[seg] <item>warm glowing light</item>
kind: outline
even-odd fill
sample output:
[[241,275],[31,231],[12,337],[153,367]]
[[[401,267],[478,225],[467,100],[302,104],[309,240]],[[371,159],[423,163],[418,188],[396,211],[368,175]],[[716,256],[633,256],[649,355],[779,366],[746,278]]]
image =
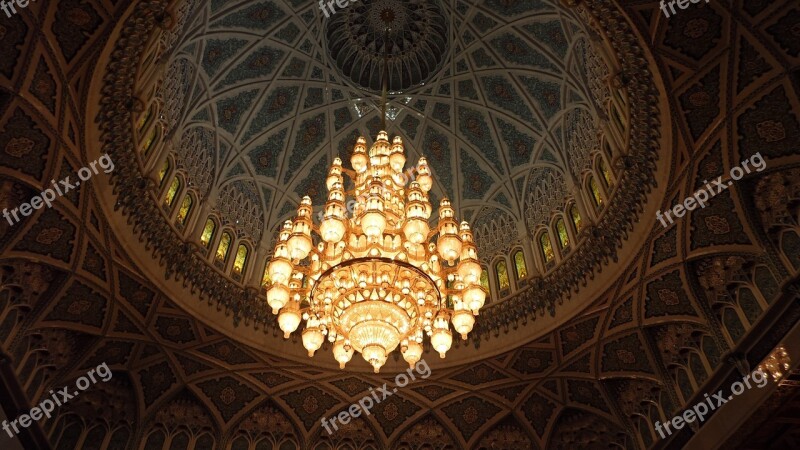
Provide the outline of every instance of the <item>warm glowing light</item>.
[[772,377],[774,382],[779,382],[789,370],[791,366],[791,359],[783,346],[779,346],[770,353],[758,367],[759,370]]
[[466,310],[462,310],[454,313],[452,320],[453,325],[457,332],[461,335],[463,339],[466,339],[467,335],[472,329],[475,322],[475,318],[471,312]]
[[274,282],[267,291],[267,300],[269,305],[272,309],[273,314],[277,314],[279,310],[285,306],[288,302],[290,297],[290,292],[288,287],[282,284]]
[[354,353],[352,347],[345,343],[344,339],[338,339],[334,345],[333,350],[334,356],[337,361],[340,365],[341,370],[345,368],[346,363],[350,361]]
[[280,313],[278,317],[279,326],[282,331],[284,331],[284,337],[288,338],[292,332],[294,332],[298,327],[300,323],[301,319],[300,313],[296,310],[283,309]]
[[404,345],[404,350],[401,350],[406,363],[407,361],[412,369],[415,365],[421,358],[423,351],[422,345],[416,341],[412,339],[405,347]]
[[[436,227],[428,225],[433,209],[427,196],[434,182],[425,158],[421,158],[415,167],[416,179],[409,181],[404,171],[406,160],[402,139],[396,136],[390,143],[387,132],[381,131],[369,151],[364,137],[358,138],[350,160],[352,170],[343,167],[340,158],[335,159],[325,180],[328,196],[317,227],[312,220],[312,205],[309,197],[303,197],[294,220],[285,222],[276,241],[274,254],[267,270],[271,282],[267,290],[267,303],[278,316],[278,323],[286,338],[305,321],[302,333],[303,345],[312,357],[326,339],[333,344],[333,354],[342,369],[358,351],[377,373],[391,352],[399,348],[405,360],[413,367],[422,357],[424,334],[429,336],[433,347],[443,359],[453,343],[450,325],[464,340],[475,325],[475,317],[485,301],[486,292],[480,285],[482,270],[469,224],[456,221],[454,209],[446,198],[440,202]],[[344,174],[356,185],[349,204],[344,190]]]

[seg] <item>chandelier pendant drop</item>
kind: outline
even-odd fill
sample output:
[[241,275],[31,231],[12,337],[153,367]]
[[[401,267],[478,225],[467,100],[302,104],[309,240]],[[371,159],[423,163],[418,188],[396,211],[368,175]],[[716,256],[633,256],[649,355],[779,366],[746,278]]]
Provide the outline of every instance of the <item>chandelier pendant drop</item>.
[[[286,339],[305,321],[302,340],[311,357],[327,338],[333,345],[333,354],[342,369],[357,351],[378,372],[390,353],[400,346],[403,357],[412,367],[422,356],[423,335],[427,333],[434,349],[444,358],[452,343],[451,325],[465,339],[473,327],[478,310],[484,305],[486,293],[480,284],[481,268],[468,222],[457,222],[449,200],[441,199],[436,227],[431,229],[429,223],[432,208],[428,197],[433,181],[425,158],[420,158],[416,168],[417,178],[406,188],[407,177],[403,172],[406,160],[404,146],[399,136],[390,143],[386,132],[382,130],[368,152],[365,138],[359,136],[351,158],[352,170],[344,168],[339,157],[334,160],[326,180],[328,198],[319,226],[312,221],[312,203],[308,196],[303,198],[293,221],[286,221],[279,235],[268,271],[271,283],[267,292],[267,300]],[[355,185],[350,203],[355,205],[348,211],[343,175],[347,175]]]

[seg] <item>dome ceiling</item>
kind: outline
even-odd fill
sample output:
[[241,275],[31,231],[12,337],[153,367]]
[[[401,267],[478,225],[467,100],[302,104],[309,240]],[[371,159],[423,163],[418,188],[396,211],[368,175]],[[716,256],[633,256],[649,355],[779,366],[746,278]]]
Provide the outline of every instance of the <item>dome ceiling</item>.
[[[469,339],[447,363],[456,365],[473,356],[469,348],[492,336],[499,339],[491,344],[493,354],[533,340],[586,307],[596,291],[608,288],[605,279],[586,287],[602,264],[613,261],[612,274],[634,255],[628,249],[620,259],[617,252],[634,226],[656,179],[665,178],[670,156],[657,158],[661,109],[650,70],[641,66],[645,53],[633,36],[607,24],[590,23],[591,13],[581,6],[572,10],[547,2],[469,5],[457,2],[437,5],[448,19],[448,53],[426,83],[391,95],[386,117],[389,134],[403,136],[410,161],[425,155],[435,176],[431,202],[450,197],[459,217],[471,223],[482,260],[488,270],[491,297]],[[319,212],[324,204],[326,171],[336,156],[347,161],[357,136],[374,137],[380,125],[379,100],[372,90],[343,77],[327,52],[326,21],[315,5],[266,1],[257,3],[181,2],[156,30],[126,29],[122,34],[145,44],[132,59],[127,50],[113,49],[111,69],[102,79],[99,137],[122,164],[111,175],[118,194],[114,207],[126,215],[145,252],[153,252],[167,268],[152,267],[141,259],[152,280],[168,279],[163,288],[209,324],[251,346],[264,347],[260,329],[275,330],[276,319],[266,306],[263,271],[273,245],[274,230],[293,215],[302,196],[310,195]],[[440,19],[438,9],[406,3],[401,13],[429,18],[428,26]],[[302,349],[275,338],[266,346],[282,356],[299,359]],[[402,14],[389,15],[384,2],[364,2],[364,7],[400,22]],[[232,315],[232,321],[204,306],[205,299]],[[432,32],[423,20],[408,35]],[[534,327],[517,326],[546,315],[544,324]],[[223,222],[203,242],[209,223]],[[524,273],[517,261],[527,262],[528,272]],[[117,105],[131,94],[133,102]]]
[[[728,435],[709,426],[685,427],[662,441],[652,428],[653,421],[682,414],[701,394],[726,389],[742,377],[736,368],[757,366],[799,321],[800,236],[796,220],[800,189],[798,77],[792,75],[800,59],[800,45],[790,32],[800,26],[800,7],[794,3],[754,1],[700,5],[664,21],[656,2],[626,2],[619,11],[606,0],[584,0],[577,5],[603,11],[602,28],[614,30],[614,47],[635,58],[636,38],[646,36],[659,74],[652,82],[672,114],[664,119],[675,138],[658,153],[671,160],[669,179],[659,179],[654,207],[664,209],[757,151],[765,157],[769,169],[749,176],[667,228],[643,220],[645,240],[618,277],[605,260],[602,276],[614,282],[608,289],[596,290],[584,313],[526,345],[520,340],[505,354],[490,354],[486,340],[467,366],[446,367],[433,356],[431,378],[410,385],[347,429],[328,437],[317,420],[339,413],[388,378],[322,367],[317,359],[297,362],[236,343],[236,336],[212,329],[240,306],[226,300],[207,307],[214,321],[190,313],[184,298],[162,292],[165,274],[171,279],[176,267],[194,263],[144,188],[131,136],[136,58],[164,15],[167,2],[37,2],[2,24],[9,45],[0,47],[0,201],[12,209],[108,150],[116,163],[112,188],[101,175],[11,226],[0,220],[0,275],[4,296],[0,337],[9,371],[20,378],[17,413],[26,412],[53,387],[67,386],[101,362],[107,362],[114,375],[24,431],[45,430],[53,448],[75,448],[92,439],[111,448],[161,446],[256,448],[283,442],[288,448],[434,448],[441,449],[655,448],[680,447],[692,439],[706,438],[727,448],[754,448],[766,442],[791,443],[793,427],[782,439],[766,436],[782,423],[775,411],[791,412],[786,399],[797,398],[788,382],[761,409],[743,408],[753,415],[738,432]],[[521,323],[520,316],[490,305],[479,322]],[[201,290],[216,284],[208,298],[223,298],[212,269],[189,281]],[[193,182],[207,194],[218,181],[210,171]],[[218,139],[205,127],[198,127],[194,143]],[[133,258],[139,249],[158,250],[146,264]],[[649,92],[634,84],[632,107]],[[560,185],[562,178],[549,174],[536,179]],[[740,307],[728,302],[733,288],[739,291]],[[186,145],[185,155],[198,156],[199,145]],[[515,9],[528,0],[502,2]],[[538,320],[519,328],[539,328]],[[313,2],[303,6],[319,15]]]
[[[404,91],[392,96],[387,113],[389,134],[404,137],[411,161],[424,154],[434,170],[433,202],[449,196],[460,215],[479,228],[493,218],[512,224],[548,220],[537,212],[534,183],[553,175],[562,182],[553,184],[547,194],[555,204],[563,200],[587,164],[591,142],[576,142],[577,130],[593,136],[598,125],[595,98],[603,93],[586,82],[587,60],[598,61],[577,18],[553,1],[520,2],[511,8],[496,0],[474,5],[464,3],[379,1],[358,2],[327,19],[303,2],[195,2],[171,39],[175,43],[162,90],[169,126],[175,134],[176,154],[193,182],[224,217],[239,219],[239,232],[270,247],[274,229],[293,214],[302,195],[311,195],[315,205],[323,205],[326,194],[322,180],[336,155],[347,161],[356,136],[374,137],[379,127],[378,99],[370,91],[379,86],[383,40],[380,16],[390,10],[394,27],[390,39],[392,89]],[[505,245],[485,247],[480,255],[486,259],[524,236],[507,235]]]
[[356,3],[340,10],[324,23],[327,52],[332,63],[346,79],[353,81],[356,87],[380,91],[382,87],[383,61],[388,58],[388,90],[395,93],[416,91],[442,68],[444,61],[443,55],[448,55],[450,38],[449,21],[439,1],[419,1],[380,0]]

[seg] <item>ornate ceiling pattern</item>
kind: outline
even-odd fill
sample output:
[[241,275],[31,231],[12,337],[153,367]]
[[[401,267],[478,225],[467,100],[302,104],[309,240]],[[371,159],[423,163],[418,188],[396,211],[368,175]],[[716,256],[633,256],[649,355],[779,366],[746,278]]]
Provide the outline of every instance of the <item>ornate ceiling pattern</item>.
[[[167,70],[159,97],[164,100],[167,128],[178,137],[201,128],[214,134],[207,148],[213,179],[208,199],[213,203],[223,189],[239,180],[254,181],[258,206],[262,208],[266,247],[271,248],[274,229],[293,216],[301,198],[309,192],[317,206],[325,202],[325,190],[319,184],[336,155],[347,161],[356,136],[374,137],[379,123],[378,99],[371,91],[379,90],[383,42],[381,10],[395,11],[390,50],[390,90],[395,91],[389,106],[389,134],[402,136],[415,153],[409,159],[427,156],[435,175],[434,199],[449,197],[462,217],[481,223],[479,218],[508,213],[516,222],[523,222],[526,186],[544,170],[554,170],[570,180],[569,187],[580,185],[581,172],[588,164],[589,151],[596,148],[598,106],[610,94],[588,84],[588,65],[595,64],[599,74],[610,72],[606,64],[594,51],[585,28],[575,14],[550,1],[519,3],[509,8],[500,3],[382,1],[358,3],[321,22],[316,6],[302,2],[194,2],[168,40],[177,42],[177,51],[166,59]],[[210,172],[203,166],[189,169],[190,179],[203,178]],[[566,187],[551,195],[567,198]],[[344,74],[343,64],[354,73]]]
[[[273,95],[268,92],[274,84],[290,83],[292,89],[309,84],[309,92],[322,93],[326,86],[336,86],[335,69],[324,69],[322,53],[312,53],[310,65],[323,66],[320,71],[326,74],[321,85],[312,71],[299,84],[295,76],[277,72],[277,61],[283,58],[282,44],[274,48],[268,46],[273,37],[265,35],[249,48],[255,53],[248,53],[212,69],[203,66],[204,50],[208,35],[220,37],[229,33],[238,36],[238,28],[266,32],[277,31],[278,18],[290,21],[290,15],[277,5],[268,2],[254,6],[239,6],[219,12],[212,2],[206,9],[198,6],[193,19],[179,20],[185,24],[184,38],[164,38],[165,42],[186,42],[182,50],[173,55],[158,53],[154,60],[165,62],[167,76],[174,76],[178,79],[165,79],[156,92],[171,92],[180,97],[180,102],[164,97],[148,102],[147,97],[152,82],[137,87],[133,111],[126,110],[125,101],[129,94],[120,91],[128,80],[122,73],[131,69],[135,62],[128,57],[132,51],[141,51],[143,46],[117,47],[112,56],[115,60],[110,64],[118,70],[110,71],[105,78],[104,94],[111,102],[104,102],[100,125],[108,150],[127,162],[111,175],[114,182],[123,193],[117,206],[126,214],[131,214],[142,239],[155,248],[154,253],[168,263],[167,274],[185,280],[203,296],[210,297],[232,313],[236,324],[243,319],[267,328],[275,327],[275,320],[265,307],[260,276],[252,276],[263,266],[274,231],[281,222],[290,216],[301,194],[310,192],[319,205],[324,194],[321,185],[327,161],[337,155],[347,159],[347,147],[355,136],[365,131],[374,135],[379,120],[374,110],[368,114],[357,113],[364,120],[351,122],[339,135],[344,135],[335,153],[324,124],[323,115],[332,110],[327,99],[315,110],[286,108],[289,102],[298,101],[302,93]],[[595,78],[609,71],[598,67],[603,65],[593,46],[587,43],[588,39],[600,40],[598,36],[590,37],[577,23],[589,22],[590,13],[581,6],[575,12],[544,3],[538,3],[518,10],[502,10],[494,15],[513,17],[513,21],[504,25],[506,30],[545,18],[550,22],[562,24],[561,34],[573,37],[574,42],[561,50],[564,60],[555,59],[543,68],[538,66],[542,61],[535,55],[553,54],[544,43],[538,43],[538,50],[519,43],[502,28],[490,32],[481,42],[488,40],[477,53],[486,53],[493,44],[495,55],[506,63],[489,69],[471,66],[465,61],[465,72],[448,78],[449,71],[443,71],[428,84],[440,84],[438,91],[428,88],[420,93],[401,97],[400,104],[409,99],[431,95],[443,101],[442,95],[457,78],[466,83],[476,74],[487,74],[484,80],[492,79],[501,84],[493,92],[506,102],[510,110],[501,114],[512,121],[515,105],[524,105],[525,112],[517,111],[519,126],[525,124],[531,109],[536,110],[535,116],[549,120],[533,120],[533,124],[546,124],[551,138],[535,141],[515,139],[513,146],[498,152],[498,142],[503,141],[498,133],[492,134],[487,126],[483,111],[500,111],[483,102],[488,109],[470,110],[465,105],[458,130],[452,127],[448,133],[443,128],[436,130],[435,111],[431,113],[432,120],[428,120],[426,115],[420,115],[417,125],[433,130],[428,136],[439,136],[432,140],[403,132],[401,126],[399,132],[418,149],[431,149],[433,153],[427,153],[437,178],[445,181],[446,186],[434,187],[432,197],[433,202],[446,195],[454,199],[462,217],[472,220],[479,243],[482,235],[498,229],[499,223],[515,223],[518,235],[506,229],[507,243],[523,238],[530,239],[531,229],[525,230],[524,207],[531,208],[529,200],[522,201],[527,186],[538,181],[537,174],[544,172],[557,172],[565,181],[562,192],[549,193],[554,198],[570,198],[579,204],[590,201],[591,194],[584,194],[582,201],[580,192],[588,188],[590,151],[598,161],[600,148],[581,147],[599,143],[590,135],[599,133],[600,117],[607,117],[607,112],[594,110],[589,99],[592,92],[608,92],[611,85],[619,98],[622,87],[628,93],[625,100],[614,100],[615,107],[607,106],[617,117],[617,143],[613,145],[614,166],[618,172],[617,186],[605,192],[609,206],[600,213],[589,215],[586,209],[581,212],[590,225],[571,248],[572,252],[540,269],[548,275],[533,277],[529,285],[535,292],[532,302],[530,292],[525,300],[514,298],[486,309],[485,320],[479,322],[474,331],[474,336],[487,337],[508,322],[509,318],[528,320],[546,314],[555,315],[555,304],[588,277],[605,261],[617,258],[616,252],[642,208],[642,204],[653,183],[659,124],[657,99],[650,73],[639,63],[645,55],[627,30],[628,26],[616,11],[595,25],[620,48],[619,61],[625,74],[624,81],[618,73],[613,80],[605,80],[605,88],[599,89],[587,81],[587,77]],[[205,206],[211,205],[236,232],[246,245],[258,246],[258,258],[248,277],[227,275],[212,268],[224,268],[224,261],[210,263],[204,250],[193,254],[194,238],[178,226],[179,239],[170,239],[174,229],[163,221],[163,208],[141,202],[153,195],[152,185],[142,183],[143,172],[155,173],[168,158],[167,152],[160,150],[158,158],[148,157],[150,138],[143,155],[135,154],[133,134],[120,128],[121,123],[130,123],[132,115],[147,117],[157,101],[166,106],[166,110],[159,119],[166,121],[166,150],[176,143],[168,137],[194,132],[197,127],[216,133],[214,143],[204,144],[203,148],[216,151],[202,159],[212,161],[199,167],[214,167],[214,181],[210,190],[202,200]],[[476,197],[473,208],[458,192],[448,188],[451,177],[465,177],[476,181],[472,168],[481,171],[491,162],[498,170],[496,180],[503,179],[502,173],[513,175],[500,183],[508,189],[514,188],[518,194],[501,194],[499,198],[516,198],[516,208],[506,201],[506,208],[501,208],[488,199],[493,195]],[[536,158],[525,157],[527,162],[519,161],[501,167],[503,158],[524,148],[532,148]],[[451,144],[465,138],[472,143],[472,148],[465,144],[459,150],[466,160],[476,164],[455,164]],[[274,111],[276,105],[286,112],[286,118],[274,123],[269,120],[265,123],[255,111]],[[147,40],[146,30],[130,27],[130,34],[123,42],[143,42]],[[529,95],[544,95],[546,98],[533,99],[527,96],[511,95],[515,85],[527,85]],[[263,168],[271,173],[266,180],[247,164],[247,160],[267,165]],[[250,120],[249,128],[261,127],[247,135],[261,137],[243,140],[238,138],[245,130],[242,120]],[[355,105],[349,105],[363,112],[363,92],[350,92],[349,97],[359,96]],[[264,226],[260,227],[259,207],[266,207],[270,198],[272,212],[263,216]],[[469,60],[458,51],[462,46],[457,45],[450,56],[453,61]],[[278,186],[297,185],[294,194],[275,192]],[[278,160],[267,154],[282,148],[290,149]],[[462,95],[448,94],[457,106],[467,102]],[[206,176],[206,172],[199,176],[188,172],[188,186],[196,184],[194,179]],[[593,98],[593,104],[612,104],[611,98]],[[463,44],[464,52],[479,45],[478,40],[470,41],[469,45]],[[495,34],[505,35],[506,44],[498,46]],[[313,10],[305,7],[299,17],[311,20],[308,12]],[[488,246],[483,250],[505,251],[508,247]],[[186,105],[178,112],[173,112],[169,106],[175,104]],[[251,101],[257,97],[266,101],[261,107]],[[176,165],[186,168],[193,166],[178,159]],[[557,73],[562,79],[560,84],[550,79]],[[302,165],[315,169],[310,172],[299,171]],[[254,286],[244,282],[244,278],[257,280]],[[339,106],[336,96],[332,94],[330,101]],[[500,130],[504,129],[503,120],[497,117]],[[194,79],[194,86],[185,86],[188,79]],[[265,66],[253,66],[255,60],[263,62]],[[147,67],[138,66],[137,70],[147,73]],[[476,18],[484,13],[479,12],[468,13]],[[299,123],[297,133],[289,130]],[[612,147],[607,138],[603,148]],[[598,73],[586,73],[593,66]],[[194,141],[190,139],[179,139],[178,143]],[[254,145],[259,148],[253,152],[247,149]],[[346,89],[345,84],[331,91]],[[137,164],[143,168],[142,172],[134,169]],[[455,17],[466,13],[450,12]],[[626,117],[624,125],[621,121],[620,114]],[[612,158],[612,151],[607,149],[608,158]],[[190,17],[192,9],[187,7],[186,12]],[[206,223],[204,217],[199,219],[199,224]],[[189,150],[176,150],[179,155]],[[577,19],[578,13],[588,17]],[[188,61],[196,61],[187,69]],[[405,117],[411,117],[412,112],[408,110]],[[471,153],[467,155],[465,148],[471,148]],[[531,31],[535,35],[536,26],[532,26]],[[141,58],[153,60],[153,55]],[[552,45],[551,41],[542,39],[548,45]],[[630,150],[620,148],[624,143]],[[173,185],[179,186],[180,182],[174,180]],[[312,33],[316,28],[312,25],[309,29]],[[344,100],[341,106],[345,107],[348,103]],[[395,121],[404,120],[398,115]],[[182,120],[176,125],[177,116]],[[486,95],[490,101],[494,96]],[[269,134],[279,128],[283,130]],[[487,185],[481,180],[480,186]],[[484,255],[488,260],[492,255]]]
[[[654,57],[672,113],[669,125],[675,140],[668,184],[660,187],[663,210],[758,151],[767,159],[767,170],[749,176],[666,230],[655,221],[647,240],[609,290],[598,294],[581,315],[540,338],[508,352],[461,367],[438,368],[432,361],[432,377],[399,391],[368,416],[329,438],[321,429],[318,418],[335,414],[390,377],[335,371],[292,362],[236,343],[190,316],[139,271],[126,250],[128,236],[112,226],[98,198],[103,181],[81,185],[49,209],[40,209],[14,226],[0,221],[0,347],[17,375],[28,404],[16,406],[21,413],[50,389],[66,385],[103,361],[115,372],[110,383],[95,385],[51,420],[42,421],[41,438],[60,448],[74,448],[84,442],[115,449],[146,442],[145,448],[424,448],[609,448],[680,448],[697,430],[686,428],[662,442],[650,426],[659,417],[670,417],[706,392],[713,392],[740,377],[737,367],[754,367],[800,318],[800,227],[799,82],[800,44],[800,9],[789,2],[737,1],[730,4],[699,5],[665,21],[654,2],[633,3],[624,10]],[[13,208],[92,159],[88,153],[86,104],[99,98],[87,90],[99,49],[127,5],[66,0],[35,4],[0,25],[0,81],[0,207]],[[493,315],[499,330],[536,324],[510,313]],[[165,19],[163,3],[144,3],[145,17]],[[776,408],[795,397],[783,394],[775,399]],[[190,164],[219,164],[200,157]]]

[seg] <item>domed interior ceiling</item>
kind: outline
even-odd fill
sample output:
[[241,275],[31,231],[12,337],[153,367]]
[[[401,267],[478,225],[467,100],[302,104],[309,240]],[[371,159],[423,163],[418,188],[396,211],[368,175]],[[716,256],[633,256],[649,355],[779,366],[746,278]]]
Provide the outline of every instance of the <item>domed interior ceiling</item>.
[[[748,390],[748,395],[773,395],[759,407],[730,402],[713,411],[706,422],[690,424],[661,440],[653,422],[680,415],[705,395],[727,390],[782,343],[799,360],[796,332],[800,318],[800,90],[800,6],[792,1],[701,2],[665,20],[657,2],[626,2],[618,9],[607,0],[581,0],[575,9],[588,8],[622,54],[652,63],[653,85],[671,113],[664,119],[671,142],[659,149],[659,158],[671,158],[668,179],[659,183],[651,205],[663,211],[758,151],[768,166],[763,172],[752,172],[710,200],[709,204],[664,227],[642,213],[643,231],[625,239],[644,239],[617,277],[603,260],[601,277],[610,281],[579,314],[529,343],[518,342],[502,354],[488,356],[485,338],[469,363],[445,368],[433,354],[429,379],[418,379],[331,436],[319,421],[343,411],[394,376],[325,368],[315,359],[298,362],[243,345],[188,311],[184,299],[165,291],[164,275],[171,279],[177,267],[194,264],[193,254],[178,243],[138,166],[131,129],[140,117],[135,87],[138,59],[150,37],[170,26],[170,15],[184,7],[159,0],[125,2],[65,0],[33,3],[0,25],[0,207],[13,209],[108,150],[117,165],[111,177],[101,174],[12,225],[0,219],[0,338],[2,406],[10,421],[104,362],[114,372],[111,381],[97,384],[18,434],[25,448],[282,449],[608,449],[681,448],[698,440],[733,449],[797,447],[797,369],[779,386]],[[515,327],[534,329],[538,324],[505,307],[509,301],[482,310],[478,324],[496,319],[499,335]],[[218,299],[232,290],[206,270],[188,280]],[[207,305],[223,321],[238,305],[229,300]],[[298,1],[282,7],[319,17],[316,3]],[[514,11],[536,2],[507,0],[494,9]],[[147,265],[137,261],[139,246],[157,254]],[[648,92],[633,83],[632,107]],[[591,255],[585,245],[575,263]],[[647,59],[635,50],[649,46]],[[635,77],[639,73],[628,66],[625,75]],[[741,426],[728,419],[739,412]],[[457,29],[474,32],[472,24]]]
[[388,60],[387,87],[389,91],[398,93],[416,91],[441,69],[446,59],[442,55],[448,55],[451,30],[449,17],[439,1],[410,1],[382,0],[355,3],[344,9],[340,9],[331,19],[324,22],[326,48],[331,62],[345,78],[355,83],[355,87],[380,91],[383,84],[383,62]]
[[[561,205],[590,162],[589,151],[597,148],[598,106],[608,95],[598,83],[587,83],[587,63],[601,63],[573,12],[564,10],[556,1],[521,2],[510,8],[503,2],[406,2],[384,0],[358,2],[324,21],[302,2],[195,2],[183,26],[174,32],[175,45],[162,89],[169,132],[175,134],[177,160],[205,199],[241,232],[271,248],[273,233],[283,221],[294,216],[299,200],[307,193],[319,208],[327,199],[323,181],[335,156],[348,162],[357,135],[374,138],[380,125],[379,100],[370,91],[380,87],[383,46],[381,14],[392,12],[389,55],[392,98],[387,110],[389,133],[404,137],[410,162],[424,154],[434,170],[433,202],[449,196],[459,214],[476,228],[482,257],[486,262],[525,236],[524,231],[549,220],[551,211]],[[499,242],[479,237],[490,220],[509,225]],[[531,194],[552,179],[541,196]]]

